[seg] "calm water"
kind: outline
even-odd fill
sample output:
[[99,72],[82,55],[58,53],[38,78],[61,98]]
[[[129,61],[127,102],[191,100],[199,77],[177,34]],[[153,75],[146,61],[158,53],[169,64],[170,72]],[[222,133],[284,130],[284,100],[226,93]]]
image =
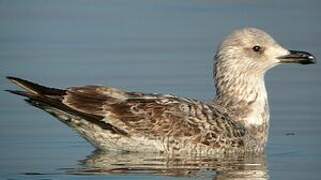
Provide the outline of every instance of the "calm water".
[[[321,0],[309,1],[290,0],[282,1],[224,0],[146,1],[142,0],[132,1],[57,0],[53,1],[40,0],[18,1],[0,0],[0,89],[13,89],[12,85],[5,80],[6,75],[19,76],[52,86],[63,87],[90,84],[109,85],[125,89],[147,92],[171,93],[203,100],[211,99],[215,94],[211,77],[213,53],[219,41],[234,29],[246,26],[252,26],[261,28],[272,34],[281,44],[291,49],[307,50],[321,58],[321,10]],[[24,103],[21,98],[0,91],[0,179],[106,179],[187,179],[191,178],[208,179],[231,179],[235,178],[254,179],[319,179],[321,174],[321,71],[320,63],[312,66],[284,65],[271,70],[266,77],[271,109],[271,126],[269,143],[267,154],[257,157],[250,155],[243,157],[210,158],[198,157],[180,157],[170,158],[155,154],[119,154],[95,152],[93,148],[69,128],[45,113]]]

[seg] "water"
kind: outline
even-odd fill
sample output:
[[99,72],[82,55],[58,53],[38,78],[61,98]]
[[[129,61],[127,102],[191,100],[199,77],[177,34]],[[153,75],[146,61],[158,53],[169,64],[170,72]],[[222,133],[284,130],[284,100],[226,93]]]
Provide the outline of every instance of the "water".
[[[204,100],[211,99],[215,94],[211,77],[213,53],[219,41],[234,29],[246,26],[252,26],[264,29],[285,46],[291,49],[307,50],[317,57],[321,57],[319,36],[321,36],[320,12],[321,2],[317,0],[305,1],[294,0],[278,1],[259,1],[243,0],[235,2],[230,0],[172,1],[86,1],[64,0],[48,1],[10,1],[0,0],[0,81],[1,89],[10,89],[15,88],[3,78],[8,75],[22,77],[55,87],[64,87],[91,84],[111,85],[120,88],[146,92],[172,93],[178,95]],[[266,77],[271,109],[271,124],[269,144],[266,155],[222,158],[182,157],[171,158],[153,154],[112,154],[97,152],[86,142],[66,126],[45,113],[24,103],[20,98],[0,91],[0,179],[103,179],[107,177],[111,179],[230,179],[235,178],[260,179],[319,179],[321,163],[321,107],[321,71],[320,64],[310,66],[284,65],[271,70]]]

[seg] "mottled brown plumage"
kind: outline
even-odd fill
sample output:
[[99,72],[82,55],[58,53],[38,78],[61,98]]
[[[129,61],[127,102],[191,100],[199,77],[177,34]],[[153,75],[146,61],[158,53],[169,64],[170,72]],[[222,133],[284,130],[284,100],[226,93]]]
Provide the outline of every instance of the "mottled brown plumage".
[[264,73],[269,69],[279,63],[284,59],[306,64],[314,61],[313,56],[302,51],[299,57],[292,56],[291,52],[281,47],[266,33],[257,29],[250,28],[233,32],[220,46],[216,58],[215,72],[214,77],[216,81],[217,97],[215,101],[208,103],[186,98],[181,98],[171,95],[149,94],[133,92],[129,92],[114,88],[95,86],[74,87],[64,90],[49,88],[21,79],[13,77],[8,77],[11,81],[27,91],[9,91],[26,97],[29,103],[46,111],[53,115],[63,122],[70,126],[86,139],[99,149],[108,150],[143,151],[154,151],[170,153],[187,153],[208,154],[234,152],[263,151],[267,141],[269,124],[269,114],[267,96],[264,83]]

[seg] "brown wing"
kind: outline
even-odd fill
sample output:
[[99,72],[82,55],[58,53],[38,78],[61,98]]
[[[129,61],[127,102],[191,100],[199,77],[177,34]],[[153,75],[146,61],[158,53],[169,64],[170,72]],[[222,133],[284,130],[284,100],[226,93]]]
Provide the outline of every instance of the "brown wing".
[[140,136],[151,139],[160,138],[169,138],[180,141],[188,141],[194,144],[200,144],[217,148],[224,146],[233,147],[239,147],[244,145],[242,138],[245,134],[244,127],[231,120],[224,108],[212,104],[208,105],[198,101],[183,98],[179,98],[169,95],[147,94],[127,92],[118,89],[95,86],[76,87],[65,90],[50,88],[25,80],[14,77],[8,77],[8,79],[27,91],[21,91],[9,90],[9,92],[30,98],[27,101],[37,106],[50,106],[80,117],[90,122],[119,135],[130,136]]
[[125,126],[128,131],[137,133],[145,136],[156,137],[161,137],[172,136],[176,137],[183,136],[187,136],[190,134],[196,134],[200,132],[199,127],[193,121],[189,120],[189,113],[181,109],[182,102],[176,100],[176,99],[160,97],[156,97],[155,99],[133,98],[120,103],[114,104],[106,108],[110,113],[110,115],[115,122],[122,122]]
[[182,137],[186,138],[191,137],[193,141],[200,142],[205,145],[216,146],[227,143],[231,145],[238,146],[243,145],[239,138],[245,135],[244,128],[230,120],[224,108],[216,106],[205,104],[201,102],[189,99],[179,98],[169,95],[148,94],[125,92],[117,89],[92,86],[77,88],[72,88],[68,90],[63,102],[70,107],[82,112],[106,117],[103,121],[107,122],[129,134],[152,138],[163,137]]
[[[164,96],[153,94],[148,94],[125,92],[118,89],[93,86],[87,86],[85,87],[71,88],[66,91],[66,95],[64,97],[63,103],[72,108],[84,113],[107,117],[105,121],[111,123],[115,123],[116,126],[130,132],[135,131],[135,133],[147,135],[160,136],[171,133],[179,133],[188,132],[197,133],[199,130],[194,126],[189,124],[189,121],[183,121],[190,115],[181,109],[180,109],[182,101],[180,101],[176,98],[168,95]],[[178,131],[180,128],[184,128],[184,131]]]
[[104,107],[107,105],[119,103],[128,98],[128,96],[126,92],[113,88],[109,88],[97,86],[86,86],[82,87],[76,87],[70,88],[66,90],[66,94],[63,98],[62,102],[72,108],[84,113],[97,115],[100,116],[105,116],[106,113]]
[[123,123],[126,128],[125,132],[140,134],[145,137],[155,138],[160,137],[169,137],[179,141],[179,139],[187,140],[197,144],[201,144],[218,148],[223,146],[238,147],[245,145],[241,138],[246,134],[244,128],[235,122],[230,120],[224,109],[205,104],[201,102],[187,99],[182,99],[174,97],[159,96],[154,99],[144,99],[140,98],[136,99],[129,99],[123,102],[108,106],[109,117],[113,118],[115,123],[110,122],[117,127]]

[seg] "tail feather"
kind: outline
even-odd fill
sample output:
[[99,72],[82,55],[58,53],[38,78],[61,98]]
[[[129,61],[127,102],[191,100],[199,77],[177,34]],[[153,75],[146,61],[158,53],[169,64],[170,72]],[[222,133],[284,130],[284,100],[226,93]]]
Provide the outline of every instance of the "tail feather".
[[57,89],[53,88],[49,88],[23,79],[18,78],[14,77],[7,77],[8,80],[27,91],[11,90],[5,90],[8,92],[18,95],[26,97],[25,101],[34,106],[46,111],[46,107],[52,107],[60,110],[68,114],[83,118],[92,123],[104,129],[111,131],[112,133],[119,134],[128,135],[122,130],[117,128],[106,122],[102,121],[103,117],[94,114],[81,112],[68,106],[61,101],[66,94],[66,90]]
[[[16,77],[8,76],[7,79],[8,79],[15,84],[23,89],[27,91],[27,93],[35,94],[40,95],[47,95],[51,96],[53,95],[60,96],[65,95],[65,90],[57,89],[53,88],[49,88],[32,82],[22,79]],[[25,93],[22,93],[22,91],[10,91],[9,89],[9,92],[20,95],[25,96]]]
[[14,94],[26,97],[31,97],[33,94],[30,93],[25,91],[13,90],[4,90],[13,94]]
[[14,77],[7,77],[7,79],[8,79],[15,84],[25,90],[26,91],[14,90],[5,90],[8,92],[25,97],[27,97],[27,102],[33,105],[35,105],[29,102],[35,102],[43,104],[46,104],[47,106],[51,106],[68,112],[77,113],[77,111],[70,108],[62,103],[63,96],[66,94],[64,90],[50,88],[31,82],[20,78]]

